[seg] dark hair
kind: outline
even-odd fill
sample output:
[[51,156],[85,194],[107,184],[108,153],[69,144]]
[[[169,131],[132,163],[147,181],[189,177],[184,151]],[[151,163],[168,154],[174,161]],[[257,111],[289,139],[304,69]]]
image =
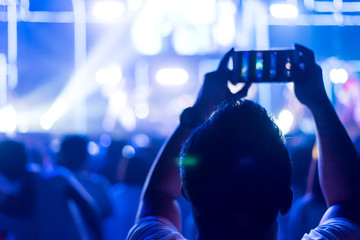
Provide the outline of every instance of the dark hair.
[[287,149],[284,144],[284,139],[279,129],[261,106],[249,100],[240,100],[229,103],[223,104],[211,118],[193,132],[183,147],[181,155],[181,174],[185,192],[192,206],[195,220],[200,230],[204,228],[214,228],[229,232],[250,231],[256,229],[270,227],[275,221],[287,190],[290,188],[291,176],[291,165]]
[[69,136],[65,137],[61,144],[60,153],[60,160],[59,164],[64,166],[70,170],[80,170],[86,162],[88,154],[87,151],[87,145],[88,141],[86,137],[82,136]]
[[5,140],[0,142],[0,172],[5,175],[8,179],[15,180],[21,178],[26,173],[27,156],[25,148],[23,144],[15,141],[9,140]]

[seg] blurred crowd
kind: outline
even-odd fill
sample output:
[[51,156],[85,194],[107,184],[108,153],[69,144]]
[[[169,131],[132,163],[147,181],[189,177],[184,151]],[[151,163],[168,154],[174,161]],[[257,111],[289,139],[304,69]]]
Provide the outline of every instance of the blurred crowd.
[[[19,136],[14,140],[3,137],[0,143],[0,228],[2,239],[125,239],[129,230],[134,224],[142,188],[148,172],[155,157],[161,146],[163,139],[153,138],[148,146],[144,147],[132,146],[131,142],[126,140],[111,140],[106,148],[98,144],[99,151],[95,153],[91,150],[92,144],[96,144],[85,136],[75,135],[64,136],[59,143],[55,140],[49,142],[50,136],[44,135],[29,135]],[[183,216],[190,216],[190,209],[185,200],[182,200]]]
[[[139,147],[126,140],[112,140],[108,146],[102,147],[94,154],[89,147],[95,143],[85,136],[76,135],[64,136],[56,147],[48,135],[35,136],[24,135],[12,140],[2,137],[0,144],[0,223],[1,239],[126,239],[129,230],[134,224],[142,189],[148,172],[163,142],[161,138],[152,138],[147,147]],[[326,209],[325,201],[320,188],[317,170],[317,154],[315,146],[315,136],[308,135],[301,133],[295,133],[287,137],[287,144],[293,164],[293,184],[294,196],[293,207],[290,213],[284,217],[279,217],[279,239],[300,239],[304,234],[317,226]],[[183,222],[183,236],[189,239],[196,239],[197,231],[191,212],[190,206],[182,197],[179,201]],[[358,152],[360,149],[360,140],[356,138],[355,142]]]

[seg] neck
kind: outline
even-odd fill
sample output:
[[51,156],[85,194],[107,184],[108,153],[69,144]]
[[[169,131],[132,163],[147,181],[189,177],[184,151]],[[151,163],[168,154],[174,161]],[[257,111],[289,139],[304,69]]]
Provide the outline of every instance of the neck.
[[278,240],[278,226],[276,221],[272,226],[266,229],[256,229],[256,230],[244,233],[245,232],[239,232],[231,233],[214,230],[206,231],[200,231],[198,235],[197,240],[211,240],[226,239],[247,240]]

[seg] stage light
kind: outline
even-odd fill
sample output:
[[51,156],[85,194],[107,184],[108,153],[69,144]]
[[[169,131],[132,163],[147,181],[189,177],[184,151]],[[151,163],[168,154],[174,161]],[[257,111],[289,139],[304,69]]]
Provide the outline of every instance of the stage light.
[[121,112],[119,116],[118,117],[118,121],[127,132],[131,132],[135,130],[136,126],[136,117],[133,110],[128,106],[124,106],[121,110]]
[[106,148],[110,146],[112,141],[111,137],[107,134],[102,134],[100,137],[100,142],[101,146],[106,147]]
[[348,74],[346,70],[341,68],[335,69],[337,68],[333,68],[330,72],[330,76],[329,74],[330,80],[334,83],[345,83],[348,79]]
[[63,100],[65,99],[61,99],[62,101],[57,102],[57,105],[54,104],[52,108],[50,108],[48,112],[47,112],[41,117],[40,122],[40,126],[45,130],[50,130],[55,122],[68,110],[68,106],[66,105],[66,101]]
[[137,134],[133,136],[131,140],[134,145],[138,147],[145,148],[149,146],[150,144],[150,139],[147,135],[143,134]]
[[40,121],[40,125],[44,130],[48,130],[52,127],[53,123],[49,118],[50,117],[48,117],[44,115],[44,116],[41,117]]
[[205,46],[209,45],[209,38],[202,35],[195,31],[190,28],[180,28],[175,31],[174,30],[172,42],[174,49],[179,55],[194,55],[200,52],[204,47]]
[[102,1],[97,3],[96,3],[93,8],[93,12],[94,16],[98,18],[100,20],[105,22],[109,22],[119,20],[123,13],[124,13],[125,7],[123,3],[119,1]]
[[203,26],[207,24],[210,24],[214,22],[216,18],[217,9],[216,0],[179,0],[178,2],[179,12],[186,22],[187,22],[194,25]]
[[296,6],[291,4],[272,4],[270,7],[270,12],[273,17],[278,18],[296,18],[298,15],[298,10]]
[[[73,74],[59,94],[41,119],[41,125],[47,129],[51,129],[52,125],[67,114],[72,113],[76,113],[77,115],[73,117],[76,122],[74,126],[76,132],[81,133],[86,133],[87,123],[86,125],[87,112],[85,108],[86,100],[87,98],[99,90],[99,85],[95,80],[96,73],[100,66],[110,58],[118,55],[114,49],[119,46],[119,41],[125,34],[127,28],[120,28],[115,31],[111,30],[105,32],[98,43],[92,47],[90,52],[87,55],[86,61],[81,65],[77,66]],[[119,58],[120,64],[124,60],[128,59],[132,51],[130,48],[125,48],[122,52],[120,59]],[[106,85],[100,89],[106,88]]]
[[28,132],[30,127],[28,122],[26,121],[21,121],[23,122],[19,122],[17,127],[17,131],[21,133],[26,133]]
[[99,146],[94,142],[92,141],[90,141],[87,146],[87,150],[90,155],[95,155],[99,154],[100,150]]
[[10,134],[14,133],[17,127],[17,115],[15,110],[11,105],[7,105],[7,106],[1,109],[0,110],[0,132],[2,132]]
[[122,72],[120,66],[116,65],[112,65],[112,66],[105,68],[100,69],[96,74],[96,82],[102,85],[107,84],[115,84],[121,81],[122,77]]
[[122,150],[122,154],[124,158],[129,158],[127,159],[134,157],[135,153],[135,151],[134,147],[133,147],[129,145],[125,145]]
[[144,119],[148,117],[149,113],[149,108],[148,104],[144,103],[140,103],[135,106],[135,113],[136,117],[138,117],[140,119]]
[[150,34],[148,30],[143,31],[143,29],[139,29],[138,31],[137,29],[133,31],[133,41],[134,45],[138,51],[142,54],[147,55],[154,55],[159,54],[162,48],[162,38],[156,34],[155,33],[151,33]]
[[160,85],[177,86],[185,84],[188,80],[189,76],[186,70],[185,70],[181,68],[163,68],[165,69],[160,69],[156,74],[156,80]]
[[132,26],[131,32],[132,40],[134,46],[141,54],[148,55],[155,55],[159,53],[162,49],[162,39],[163,37],[159,31],[159,27],[161,26],[164,21],[164,17],[165,13],[164,6],[155,2],[151,1],[146,1],[142,9],[138,14]]
[[220,45],[225,46],[229,46],[233,45],[236,34],[236,25],[237,11],[237,7],[233,1],[218,1],[218,14],[216,24],[214,25],[212,33],[215,41]]
[[294,117],[292,113],[288,110],[285,109],[280,112],[277,122],[276,120],[276,123],[283,133],[283,134],[287,134],[291,129],[292,125],[294,121]]

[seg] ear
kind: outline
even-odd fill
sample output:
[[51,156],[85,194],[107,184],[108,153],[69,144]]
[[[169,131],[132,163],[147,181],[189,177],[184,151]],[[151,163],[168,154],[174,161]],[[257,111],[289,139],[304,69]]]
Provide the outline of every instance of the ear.
[[281,204],[282,204],[280,210],[281,215],[284,216],[290,211],[292,205],[293,197],[293,192],[291,188],[289,188],[291,187],[287,188],[285,193],[284,194],[284,198]]
[[181,185],[181,194],[188,203],[189,201],[189,200],[186,194],[185,195],[185,191],[182,184]]

